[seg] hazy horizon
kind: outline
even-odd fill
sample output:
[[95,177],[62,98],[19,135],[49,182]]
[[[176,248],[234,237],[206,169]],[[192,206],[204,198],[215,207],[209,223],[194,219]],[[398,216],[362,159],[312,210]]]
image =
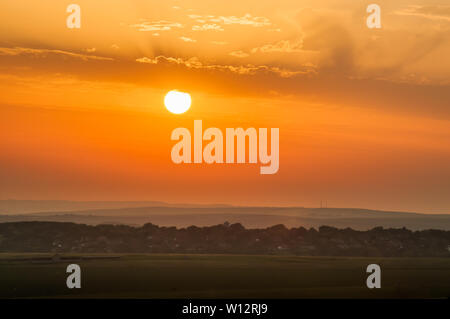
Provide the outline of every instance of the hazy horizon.
[[[322,206],[315,206],[293,205],[260,205],[256,204],[252,205],[225,203],[215,203],[175,202],[151,200],[78,200],[62,199],[58,200],[52,199],[35,200],[25,199],[10,199],[0,199],[0,212],[1,214],[2,205],[6,202],[13,202],[13,204],[21,203],[32,204],[38,204],[42,203],[51,204],[59,204],[63,203],[72,204],[110,204],[114,205],[110,207],[106,206],[98,208],[97,209],[100,210],[111,208],[126,209],[127,208],[165,207],[180,208],[200,208],[204,207],[217,208],[274,208],[287,209],[291,208],[310,209],[321,209],[354,210],[369,211],[388,212],[433,215],[448,215],[450,212],[413,211],[385,209],[377,209],[365,207],[337,207],[331,206],[325,201],[321,202]],[[95,209],[95,208],[86,208],[84,209],[70,208],[60,211],[62,212],[79,211]],[[51,208],[50,212],[58,212],[56,208]],[[46,213],[45,209],[36,211],[39,212]],[[114,204],[120,205],[115,207]]]
[[[314,206],[303,205],[300,203],[267,203],[261,204],[261,201],[256,201],[253,203],[247,203],[207,202],[184,202],[172,200],[138,199],[126,199],[122,200],[104,199],[90,199],[86,200],[82,199],[28,199],[6,198],[1,198],[0,202],[10,201],[23,202],[61,202],[84,203],[121,203],[125,205],[126,203],[145,204],[153,204],[147,207],[153,207],[157,204],[165,205],[197,207],[207,206],[214,207],[220,206],[237,207],[250,207],[273,208],[308,208],[315,209],[319,208],[352,209],[368,210],[392,212],[399,212],[425,214],[450,214],[450,210],[441,209],[435,210],[416,210],[394,209],[386,208],[366,207],[334,206],[326,200],[320,201]],[[125,208],[134,206],[122,206]],[[138,206],[142,208],[146,206]]]

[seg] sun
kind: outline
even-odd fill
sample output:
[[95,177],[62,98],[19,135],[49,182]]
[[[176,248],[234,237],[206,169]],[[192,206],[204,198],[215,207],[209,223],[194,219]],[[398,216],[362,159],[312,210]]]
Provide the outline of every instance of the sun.
[[164,99],[164,103],[167,109],[171,112],[176,114],[180,114],[185,112],[190,108],[191,104],[191,97],[189,93],[186,93],[175,90],[171,90],[166,94]]

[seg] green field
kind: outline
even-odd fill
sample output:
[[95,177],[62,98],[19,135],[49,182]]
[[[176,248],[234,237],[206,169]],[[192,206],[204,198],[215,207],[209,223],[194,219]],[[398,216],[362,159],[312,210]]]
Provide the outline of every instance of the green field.
[[[42,262],[31,261],[30,257],[45,256],[36,254],[0,254],[0,298],[33,297],[64,298],[68,297],[91,298],[437,298],[450,296],[450,258],[367,258],[272,256],[222,255],[143,255],[122,255],[120,259],[108,260],[82,260],[72,262],[79,264],[82,270],[82,289],[67,289],[66,284],[66,268],[70,261]],[[367,264],[375,263],[381,265],[381,289],[368,289],[365,284],[367,276],[366,271]],[[70,255],[77,259],[81,256]]]

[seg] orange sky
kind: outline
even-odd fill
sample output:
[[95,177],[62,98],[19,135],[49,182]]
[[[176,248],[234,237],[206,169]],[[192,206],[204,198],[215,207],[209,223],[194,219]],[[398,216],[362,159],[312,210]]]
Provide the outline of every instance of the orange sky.
[[[155,200],[179,202],[318,206],[323,199],[332,207],[357,207],[442,213],[450,210],[450,4],[437,1],[378,1],[382,11],[382,29],[370,31],[365,24],[367,2],[361,1],[239,1],[223,3],[207,1],[75,1],[82,9],[82,25],[80,30],[66,28],[66,6],[74,1],[44,1],[1,0],[0,12],[0,199]],[[176,165],[170,160],[172,130],[178,127],[193,129],[194,119],[203,119],[203,127],[275,127],[280,128],[280,169],[276,175],[259,175],[259,165]],[[173,89],[190,92],[193,102],[190,110],[182,115],[171,114],[163,107],[164,94]]]

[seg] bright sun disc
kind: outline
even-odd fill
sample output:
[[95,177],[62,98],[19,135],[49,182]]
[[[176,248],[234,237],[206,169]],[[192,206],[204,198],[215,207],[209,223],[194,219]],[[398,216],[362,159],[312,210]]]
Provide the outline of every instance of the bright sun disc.
[[180,114],[185,112],[190,108],[191,104],[191,98],[189,94],[175,90],[172,90],[167,93],[164,100],[164,103],[167,109],[171,112],[176,114]]

